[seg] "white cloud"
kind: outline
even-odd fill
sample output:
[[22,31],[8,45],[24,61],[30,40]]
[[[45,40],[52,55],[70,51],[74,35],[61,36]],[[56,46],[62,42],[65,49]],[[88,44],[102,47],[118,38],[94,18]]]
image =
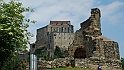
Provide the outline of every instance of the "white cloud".
[[[31,13],[28,13],[28,16],[26,12],[25,15],[29,18],[36,20],[38,22],[35,25],[30,27],[29,30],[36,35],[36,33],[34,31],[39,28],[44,26],[48,25],[50,20],[58,21],[61,20],[70,20],[73,25],[74,25],[75,29],[76,30],[80,28],[80,23],[89,18],[90,14],[90,9],[94,7],[95,6],[99,8],[100,8],[102,16],[102,20],[104,19],[108,21],[108,23],[116,23],[122,15],[123,13],[118,12],[118,8],[119,10],[121,6],[122,7],[124,3],[117,1],[113,2],[109,4],[101,4],[103,3],[95,0],[20,0],[23,4],[23,5],[27,7],[31,7],[34,8],[35,12]],[[7,1],[9,0],[4,0]],[[98,5],[100,6],[97,6]]]
[[[94,2],[94,0],[49,0],[51,1],[47,0],[34,0],[36,1],[32,0],[21,0],[21,2],[25,5],[23,6],[31,7],[35,9],[35,12],[28,14],[28,18],[30,18],[35,20],[39,23],[36,23],[35,27],[31,26],[29,29],[29,31],[30,31],[36,35],[36,32],[33,32],[37,29],[44,26],[48,25],[50,20],[58,21],[61,20],[67,20],[71,21],[71,22],[74,26],[76,30],[80,28],[79,25],[80,27],[80,23],[84,20],[82,19],[86,19],[88,18],[90,14],[90,10]],[[35,41],[35,38],[32,38],[32,40],[34,39]]]
[[[73,25],[74,25],[75,29],[76,30],[80,28],[80,23],[89,18],[90,14],[90,9],[93,8],[94,5],[96,5],[95,0],[58,0],[60,1],[56,0],[49,0],[51,1],[45,0],[34,0],[36,1],[30,0],[21,0],[25,7],[26,6],[32,7],[36,10],[34,11],[36,12],[28,14],[28,17],[37,21],[35,28],[34,26],[34,30],[35,30],[41,27],[48,25],[50,20],[58,21],[61,20],[70,20]],[[117,19],[121,16],[119,15],[115,15],[115,13],[118,14],[116,13],[119,7],[123,5],[123,3],[118,1],[116,1],[111,3],[107,5],[105,5],[99,4],[98,8],[100,8],[102,16],[102,19],[106,19],[108,21],[112,23],[117,21]],[[31,32],[33,31],[31,30],[30,30]]]
[[[47,24],[45,23],[51,20],[70,20],[77,30],[78,28],[79,30],[79,26],[81,24],[79,24],[81,21],[80,19],[88,18],[88,17],[90,14],[90,10],[94,2],[94,0],[34,0],[36,1],[32,0],[20,0],[23,4],[23,5],[27,7],[31,7],[35,9],[35,12],[33,13],[28,14],[28,18],[30,18],[36,20],[37,20],[38,24],[43,25],[43,26],[49,24],[48,22]],[[77,25],[77,21],[78,23],[79,25]]]
[[[65,0],[57,1],[59,0],[49,1],[43,0],[39,2],[38,1],[37,7],[35,6],[37,5],[33,5],[36,7],[36,9],[34,13],[29,16],[32,20],[33,19],[37,20],[37,21],[42,23],[43,22],[47,22],[51,20],[70,20],[73,24],[74,25],[78,25],[74,23],[78,21],[79,22],[82,17],[86,17],[85,18],[90,15],[90,10],[93,4],[94,0],[89,0],[91,1],[87,0]],[[32,3],[34,4],[36,3]]]
[[115,1],[116,2],[112,2],[112,3],[107,5],[103,5],[99,6],[100,10],[101,10],[102,18],[107,20],[109,24],[110,23],[114,23],[113,24],[117,23],[120,17],[121,17],[121,13],[117,10],[119,10],[123,7],[121,6],[124,6],[124,3],[123,2]]

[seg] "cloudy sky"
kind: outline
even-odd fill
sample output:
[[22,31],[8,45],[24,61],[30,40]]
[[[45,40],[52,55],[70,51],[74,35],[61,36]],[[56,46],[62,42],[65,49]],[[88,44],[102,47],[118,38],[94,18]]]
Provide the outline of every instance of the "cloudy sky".
[[[123,38],[124,34],[124,0],[20,0],[23,4],[24,6],[34,8],[34,11],[36,12],[30,13],[25,13],[26,17],[37,21],[37,23],[35,24],[30,24],[29,31],[36,35],[36,29],[43,27],[49,24],[50,21],[56,21],[67,20],[71,21],[71,24],[74,25],[74,29],[75,31],[79,29],[80,27],[80,23],[84,21],[89,18],[90,14],[91,8],[96,8],[96,7],[100,9],[101,11],[101,24],[102,32],[103,36],[105,36],[119,43],[119,48],[121,57],[124,57],[124,36]],[[31,40],[31,42],[35,42],[35,35]],[[6,0],[4,1],[8,1],[10,0]]]

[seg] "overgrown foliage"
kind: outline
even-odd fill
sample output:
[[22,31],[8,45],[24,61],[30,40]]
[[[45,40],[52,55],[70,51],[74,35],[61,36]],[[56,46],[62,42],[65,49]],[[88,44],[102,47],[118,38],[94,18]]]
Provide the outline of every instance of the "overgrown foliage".
[[124,58],[121,58],[122,66],[122,70],[124,70]]
[[29,44],[29,40],[32,35],[29,31],[28,33],[27,27],[28,29],[29,25],[28,23],[33,23],[31,22],[35,23],[35,21],[30,21],[30,19],[26,19],[24,15],[22,14],[25,12],[32,12],[33,10],[28,7],[28,8],[22,6],[22,3],[12,0],[13,1],[8,2],[10,3],[5,3],[4,1],[0,1],[0,57],[1,55],[0,62],[0,70],[4,67],[2,66],[6,66],[6,65],[9,59],[10,61],[11,59],[14,55],[15,57],[18,51],[22,51],[26,49],[27,48],[27,44]]
[[34,54],[37,55],[37,58],[43,58],[44,60],[48,60],[48,56],[44,53],[46,53],[44,49],[44,48],[40,49],[36,49]]
[[37,55],[38,58],[42,58],[47,61],[49,60],[53,60],[54,59],[63,57],[63,53],[62,52],[58,46],[57,45],[54,52],[54,56],[52,57],[48,57],[48,55],[46,55],[45,47],[43,47],[40,49],[36,49],[34,54]]
[[57,45],[54,52],[54,57],[61,58],[63,54],[61,50]]
[[15,57],[12,58],[7,60],[6,61],[3,66],[2,69],[3,70],[17,70],[19,68],[19,64],[21,61],[19,58]]

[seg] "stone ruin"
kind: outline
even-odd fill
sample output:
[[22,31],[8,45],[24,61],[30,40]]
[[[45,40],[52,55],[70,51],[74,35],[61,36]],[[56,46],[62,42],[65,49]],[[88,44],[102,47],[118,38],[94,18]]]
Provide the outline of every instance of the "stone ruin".
[[98,8],[95,8],[91,9],[91,16],[85,21],[80,24],[80,29],[76,31],[73,43],[68,47],[68,53],[67,57],[63,58],[54,59],[53,61],[44,61],[39,60],[38,63],[38,68],[51,68],[68,67],[72,67],[87,68],[96,69],[98,66],[99,65],[101,66],[102,70],[112,70],[112,69],[116,70],[120,70],[122,69],[122,65],[120,59],[118,43],[104,36],[102,36],[101,28],[100,17],[101,17],[100,10]]
[[[118,43],[103,36],[102,36],[100,20],[101,14],[100,15],[100,10],[98,8],[95,8],[91,9],[91,16],[85,21],[80,24],[80,29],[76,31],[74,40],[70,47],[69,46],[69,50],[68,50],[70,55],[75,58],[75,63],[76,61],[79,65],[76,66],[80,66],[80,65],[80,62],[85,61],[87,61],[83,64],[81,64],[82,65],[90,66],[99,65],[105,68],[113,68],[118,69],[120,70],[121,68],[121,63],[120,59]],[[80,59],[82,60],[77,60]]]

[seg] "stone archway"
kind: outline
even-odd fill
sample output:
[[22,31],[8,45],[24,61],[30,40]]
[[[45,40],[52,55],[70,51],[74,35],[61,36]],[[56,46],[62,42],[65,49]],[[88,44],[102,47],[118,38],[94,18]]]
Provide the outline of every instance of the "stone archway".
[[74,53],[74,58],[86,58],[86,49],[84,48],[77,48]]

